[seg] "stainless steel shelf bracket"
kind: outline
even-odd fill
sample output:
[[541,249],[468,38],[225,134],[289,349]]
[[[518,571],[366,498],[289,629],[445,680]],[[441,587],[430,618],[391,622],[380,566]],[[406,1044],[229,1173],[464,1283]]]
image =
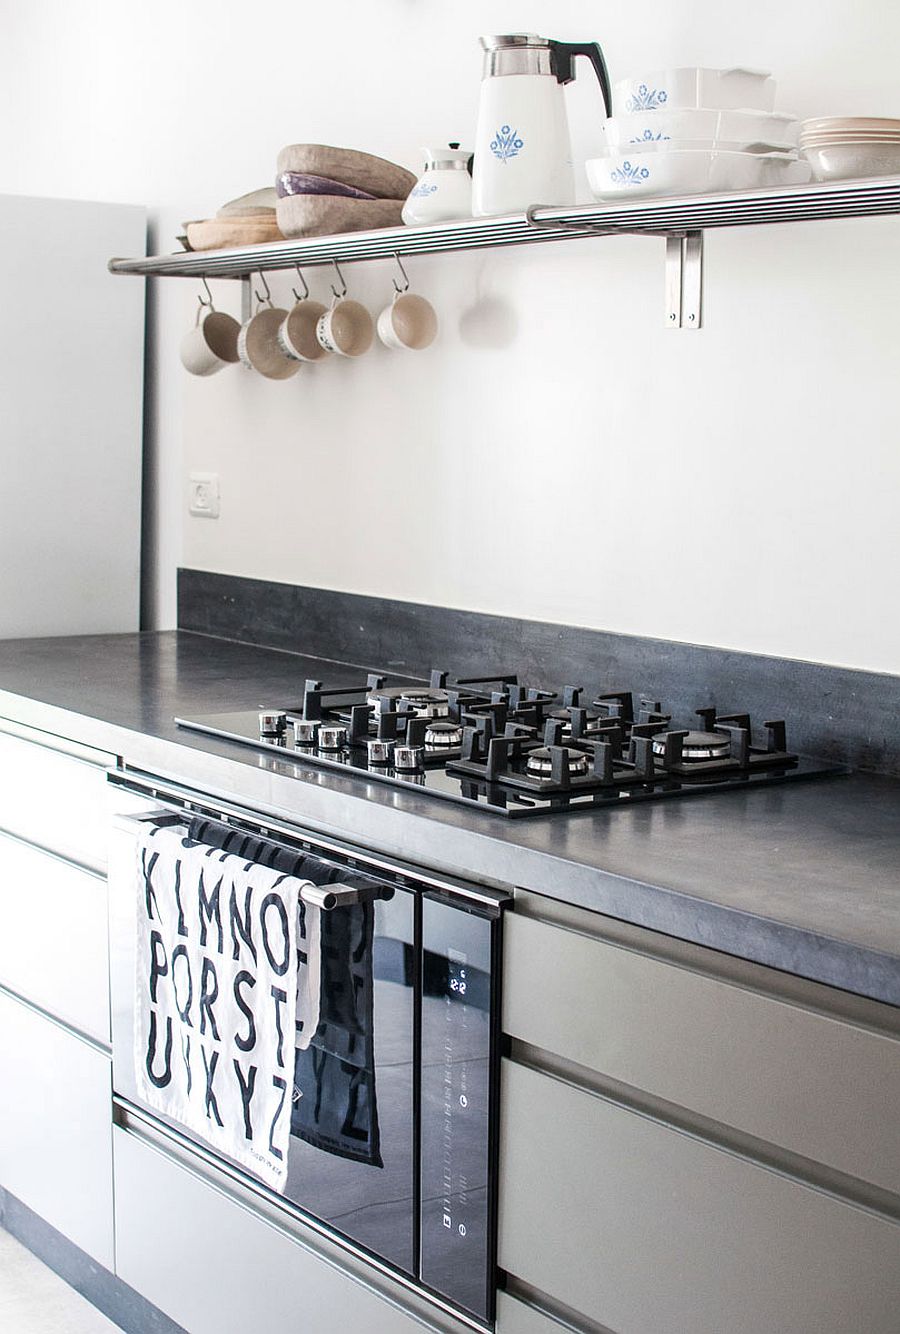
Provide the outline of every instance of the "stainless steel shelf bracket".
[[672,328],[695,329],[702,327],[703,245],[703,233],[700,229],[666,235],[665,288],[667,326]]
[[571,222],[538,218],[534,214],[541,205],[528,207],[525,214],[526,225],[536,230],[569,231],[578,236],[646,235],[664,235],[666,243],[665,278],[665,315],[667,328],[699,329],[702,324],[703,234],[700,229],[668,232],[651,231],[635,227],[613,227],[602,224],[592,224],[588,221]]

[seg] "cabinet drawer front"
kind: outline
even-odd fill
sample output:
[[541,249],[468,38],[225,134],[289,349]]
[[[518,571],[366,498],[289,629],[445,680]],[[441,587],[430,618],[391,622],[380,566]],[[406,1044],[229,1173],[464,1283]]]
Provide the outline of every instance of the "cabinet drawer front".
[[510,1035],[620,1081],[885,1189],[900,1193],[900,1048],[900,1041],[845,1021],[567,929],[511,913],[505,926],[504,1028]]
[[118,1127],[114,1130],[117,1275],[192,1334],[246,1334],[250,1331],[313,1331],[317,1334],[344,1334],[355,1329],[371,1334],[413,1334],[421,1328],[419,1322],[312,1251],[162,1153]]
[[107,904],[107,885],[104,878],[82,870],[30,846],[0,834],[0,983],[101,1043],[109,1044],[109,982]]
[[501,1138],[499,1263],[505,1270],[606,1327],[626,1334],[658,1334],[663,1329],[701,1334],[758,1334],[762,1331],[788,1331],[792,1334],[844,1334],[851,1328],[871,1334],[896,1334],[900,1294],[900,1225],[553,1078],[505,1060]]
[[4,993],[0,996],[0,1184],[110,1271],[113,1267],[113,1226],[111,1122],[111,1078],[109,1058]]
[[105,769],[91,762],[0,730],[0,829],[94,869],[106,871],[108,826]]
[[507,1292],[503,1291],[497,1293],[496,1334],[566,1334],[567,1326],[561,1324]]

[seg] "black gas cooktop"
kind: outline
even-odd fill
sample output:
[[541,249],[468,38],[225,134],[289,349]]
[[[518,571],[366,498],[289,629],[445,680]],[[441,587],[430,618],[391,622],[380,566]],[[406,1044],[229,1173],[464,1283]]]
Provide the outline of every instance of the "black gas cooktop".
[[179,726],[238,741],[278,756],[398,786],[420,788],[429,794],[509,817],[523,817],[597,809],[634,801],[688,796],[842,773],[838,766],[789,752],[784,721],[767,721],[756,727],[746,713],[719,714],[714,707],[700,707],[686,726],[678,726],[659,700],[625,691],[602,692],[585,705],[581,687],[567,687],[561,694],[523,685],[511,674],[451,681],[447,672],[432,672],[430,683],[387,687],[384,678],[371,674],[364,683],[325,689],[319,681],[306,681],[302,702],[289,706],[175,719]]

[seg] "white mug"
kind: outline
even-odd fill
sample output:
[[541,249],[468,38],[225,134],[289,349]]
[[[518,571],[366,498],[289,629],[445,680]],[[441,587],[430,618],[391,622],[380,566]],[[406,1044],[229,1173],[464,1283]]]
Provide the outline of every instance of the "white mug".
[[[186,370],[196,376],[207,377],[238,361],[238,341],[240,327],[233,317],[225,313],[216,311],[209,305],[202,304],[198,310],[195,327],[183,337],[180,347],[180,358]],[[207,312],[201,321],[201,315],[205,308]]]
[[278,332],[288,314],[285,310],[266,305],[241,326],[237,344],[239,357],[244,366],[271,380],[282,380],[292,377],[300,368],[300,363],[285,356],[278,342]]
[[438,328],[437,317],[433,307],[424,297],[405,291],[397,291],[391,303],[381,311],[377,321],[378,335],[384,345],[390,348],[401,350],[424,350],[434,341]]
[[282,322],[277,334],[278,344],[285,356],[291,360],[301,362],[314,362],[328,355],[328,349],[317,339],[317,326],[319,321],[327,312],[327,308],[319,302],[307,299],[298,301]]
[[319,343],[326,350],[347,357],[357,357],[368,351],[372,344],[374,333],[373,321],[365,307],[351,299],[334,297],[330,310],[321,315],[317,323],[316,334]]

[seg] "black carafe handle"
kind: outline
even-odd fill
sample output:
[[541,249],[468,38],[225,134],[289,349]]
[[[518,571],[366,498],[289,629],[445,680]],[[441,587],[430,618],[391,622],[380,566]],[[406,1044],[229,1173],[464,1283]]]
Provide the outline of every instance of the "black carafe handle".
[[596,43],[570,43],[551,41],[552,67],[558,82],[564,84],[571,82],[574,78],[573,60],[575,56],[585,56],[590,60],[600,85],[607,116],[611,116],[612,112],[611,90],[608,72],[601,47]]

